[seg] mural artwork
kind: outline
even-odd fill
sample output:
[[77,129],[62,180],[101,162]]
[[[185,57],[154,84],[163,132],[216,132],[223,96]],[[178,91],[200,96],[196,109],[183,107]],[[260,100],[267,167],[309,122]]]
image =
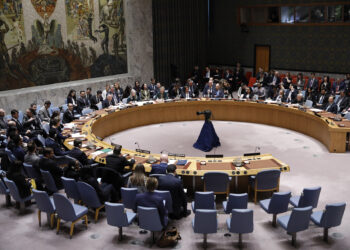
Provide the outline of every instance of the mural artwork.
[[[30,24],[31,34],[24,34],[24,28],[22,4],[22,0],[0,0],[0,91],[62,82],[127,73],[127,50],[125,34],[125,24],[123,4],[123,0],[65,0],[65,15],[67,26],[67,34],[63,36],[62,31],[62,23],[51,15],[56,11],[56,0],[31,0],[31,8],[40,16]],[[94,13],[94,4],[98,12]],[[66,41],[63,37],[67,37]]]

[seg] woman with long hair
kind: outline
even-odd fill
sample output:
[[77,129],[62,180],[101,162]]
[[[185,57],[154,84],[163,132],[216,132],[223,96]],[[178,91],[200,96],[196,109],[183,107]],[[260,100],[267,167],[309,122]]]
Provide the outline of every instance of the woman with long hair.
[[141,193],[146,192],[146,184],[147,178],[145,174],[145,169],[144,165],[139,163],[139,164],[136,165],[133,175],[129,178],[127,185],[128,188],[136,188],[138,189],[138,193]]

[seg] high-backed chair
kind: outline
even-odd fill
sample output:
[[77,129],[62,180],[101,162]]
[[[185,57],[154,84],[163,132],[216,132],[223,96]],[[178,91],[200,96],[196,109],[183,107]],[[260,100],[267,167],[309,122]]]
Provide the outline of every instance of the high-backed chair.
[[346,203],[334,203],[332,204],[327,204],[325,208],[325,209],[326,210],[313,212],[311,215],[311,219],[317,226],[325,228],[324,229],[324,233],[323,237],[324,241],[328,242],[328,230],[329,228],[339,226],[341,223],[344,212],[345,211]]
[[77,186],[77,182],[73,179],[64,177],[61,177],[62,181],[66,194],[68,198],[72,198],[73,199],[75,203],[79,203],[81,201],[81,197]]
[[121,193],[122,203],[124,204],[125,208],[132,209],[136,209],[135,205],[135,201],[137,193],[137,188],[126,188],[122,187],[121,189]]
[[237,194],[230,193],[227,201],[223,201],[222,203],[225,213],[227,214],[231,213],[232,209],[245,209],[247,208],[248,200],[248,195],[247,193]]
[[313,104],[314,103],[310,100],[306,100],[305,105],[307,108],[312,108]]
[[195,192],[195,199],[191,204],[192,209],[194,213],[195,213],[197,209],[216,209],[216,207],[214,193],[215,192],[212,191],[208,192]]
[[203,247],[206,248],[207,246],[207,234],[212,234],[217,232],[218,223],[217,222],[217,212],[216,210],[208,209],[197,209],[195,215],[194,219],[192,221],[192,225],[194,232],[194,233],[198,233],[203,234]]
[[93,110],[89,108],[84,108],[82,111],[82,115],[87,115],[93,112]]
[[223,172],[216,172],[212,171],[214,172],[209,172],[205,173],[203,177],[204,183],[204,191],[212,191],[216,194],[224,194],[228,195],[229,193],[229,183],[231,179],[227,173]]
[[307,206],[309,207],[299,208],[293,208],[292,213],[288,215],[280,216],[277,220],[278,224],[280,224],[287,232],[288,233],[292,235],[292,245],[295,246],[296,244],[296,233],[308,229],[309,225],[310,218],[312,211],[312,206]]
[[5,152],[7,156],[9,161],[12,163],[17,160],[16,159],[16,158],[12,152],[7,148],[5,148]]
[[6,197],[6,206],[10,206],[11,204],[11,198],[9,189],[7,187],[1,178],[0,179],[0,194],[5,195]]
[[168,212],[169,213],[173,213],[172,198],[170,192],[171,191],[159,190],[155,190],[154,192],[158,194],[161,198],[162,196],[163,201],[165,201],[165,207]]
[[255,176],[250,176],[250,183],[248,187],[249,194],[252,189],[254,192],[254,199],[255,205],[257,202],[257,192],[274,192],[274,191],[278,192],[279,190],[280,171],[278,170],[272,169],[274,170],[265,170],[261,171]]
[[20,212],[24,212],[23,211],[25,207],[25,202],[30,201],[32,198],[33,200],[33,195],[30,195],[24,198],[21,198],[17,187],[15,183],[13,181],[6,178],[4,178],[5,184],[8,188],[11,195],[14,200],[20,204]]
[[71,221],[72,223],[70,229],[70,238],[72,238],[75,223],[80,220],[83,219],[85,220],[86,229],[88,226],[88,220],[87,216],[88,210],[86,207],[80,205],[74,204],[70,201],[62,194],[58,193],[54,193],[53,195],[54,203],[55,205],[58,218],[57,221],[57,235],[59,232],[61,219],[67,221]]
[[37,170],[33,168],[33,166],[29,164],[23,163],[23,166],[26,173],[28,177],[36,180],[41,178],[41,176],[39,172],[37,172]]
[[311,206],[314,208],[316,208],[318,203],[319,197],[321,191],[321,187],[315,187],[311,188],[304,188],[302,193],[301,196],[292,196],[290,199],[290,204],[295,207],[304,207]]
[[157,208],[146,207],[138,206],[137,209],[138,216],[139,222],[139,226],[141,229],[148,230],[152,232],[152,235],[153,243],[155,243],[155,232],[158,232],[163,230],[163,226],[161,223],[160,217]]
[[88,207],[94,208],[95,210],[95,217],[94,219],[96,224],[99,214],[99,211],[105,206],[100,201],[95,189],[90,185],[84,182],[79,182],[81,181],[77,182],[77,186],[79,191],[82,202]]
[[48,171],[40,170],[41,174],[47,190],[51,193],[55,193],[58,192],[58,189],[54,180],[50,172]]
[[45,139],[42,135],[39,134],[37,137],[41,144],[45,147],[46,146]]
[[33,189],[33,195],[37,205],[38,209],[38,218],[40,228],[41,226],[41,212],[43,212],[47,213],[48,217],[50,216],[50,225],[52,229],[54,225],[54,221],[55,211],[56,209],[53,200],[53,198],[50,198],[46,192]]
[[118,227],[119,229],[119,236],[118,238],[121,242],[123,235],[122,228],[125,227],[129,226],[135,219],[136,218],[136,214],[132,212],[126,212],[123,204],[106,202],[105,205],[106,209],[107,223],[112,226]]
[[238,233],[239,235],[239,247],[242,247],[242,234],[244,234],[253,232],[254,227],[253,224],[253,210],[249,209],[233,209],[232,211],[231,218],[228,218],[226,221],[229,232],[234,233]]
[[262,209],[269,214],[273,214],[273,220],[272,222],[273,226],[276,226],[276,222],[277,214],[287,212],[288,208],[289,201],[291,194],[291,192],[277,192],[273,194],[271,199],[266,199],[259,202]]
[[42,126],[46,133],[49,134],[50,126],[50,124],[48,123],[44,123]]

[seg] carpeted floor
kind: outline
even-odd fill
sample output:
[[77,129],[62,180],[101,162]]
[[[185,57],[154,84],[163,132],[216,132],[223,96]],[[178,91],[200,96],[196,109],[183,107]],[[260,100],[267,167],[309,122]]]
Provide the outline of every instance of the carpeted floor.
[[[216,154],[223,154],[227,156],[241,155],[245,152],[254,152],[255,148],[259,146],[262,153],[270,153],[291,166],[291,172],[282,174],[280,191],[291,191],[293,195],[299,195],[304,187],[322,186],[322,189],[317,210],[321,210],[329,203],[346,201],[349,205],[350,174],[348,174],[350,154],[330,154],[320,142],[302,134],[287,130],[269,126],[245,123],[214,121],[214,125],[217,133],[220,138],[222,146],[216,150]],[[28,247],[35,249],[138,249],[150,248],[156,249],[156,246],[150,246],[151,241],[150,234],[139,234],[139,229],[136,224],[124,229],[125,238],[122,242],[118,242],[118,229],[108,226],[104,213],[96,224],[91,222],[87,231],[81,223],[77,223],[73,239],[69,239],[69,229],[70,223],[64,223],[60,234],[56,235],[55,230],[51,230],[46,223],[46,217],[42,216],[43,226],[39,229],[35,205],[30,206],[24,215],[19,215],[17,209],[4,207],[5,198],[0,196],[0,249],[21,249]],[[136,140],[142,149],[148,149],[155,154],[163,150],[174,153],[183,153],[194,156],[201,156],[205,154],[192,147],[204,122],[190,122],[168,123],[142,127],[125,131],[105,139],[122,145],[126,148],[136,149]],[[281,227],[273,228],[270,222],[272,217],[264,212],[259,206],[249,202],[248,207],[254,209],[254,232],[243,236],[244,249],[296,249],[290,245],[291,238]],[[311,223],[309,229],[297,235],[297,249],[350,249],[350,213],[347,207],[344,215],[342,225],[338,227],[330,229],[329,244],[322,241],[322,230]],[[219,227],[217,234],[208,235],[208,249],[237,249],[238,235],[224,236],[227,231],[225,220],[229,217],[223,213],[221,203],[217,203]],[[181,249],[202,249],[202,235],[194,234],[191,225],[192,215],[179,221],[173,221],[169,224],[177,226],[182,236],[176,248]]]

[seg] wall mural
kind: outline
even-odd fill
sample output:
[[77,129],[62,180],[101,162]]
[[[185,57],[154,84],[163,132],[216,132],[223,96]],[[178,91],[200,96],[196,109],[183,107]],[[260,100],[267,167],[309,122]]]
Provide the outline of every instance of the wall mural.
[[[127,73],[127,52],[123,0],[64,0],[66,24],[62,19],[53,18],[52,14],[57,11],[56,4],[57,0],[31,0],[31,7],[39,15],[30,25],[31,34],[25,34],[23,17],[22,0],[0,0],[0,91],[76,80]],[[66,29],[62,29],[62,25],[67,25]],[[63,35],[63,30],[68,32]]]

